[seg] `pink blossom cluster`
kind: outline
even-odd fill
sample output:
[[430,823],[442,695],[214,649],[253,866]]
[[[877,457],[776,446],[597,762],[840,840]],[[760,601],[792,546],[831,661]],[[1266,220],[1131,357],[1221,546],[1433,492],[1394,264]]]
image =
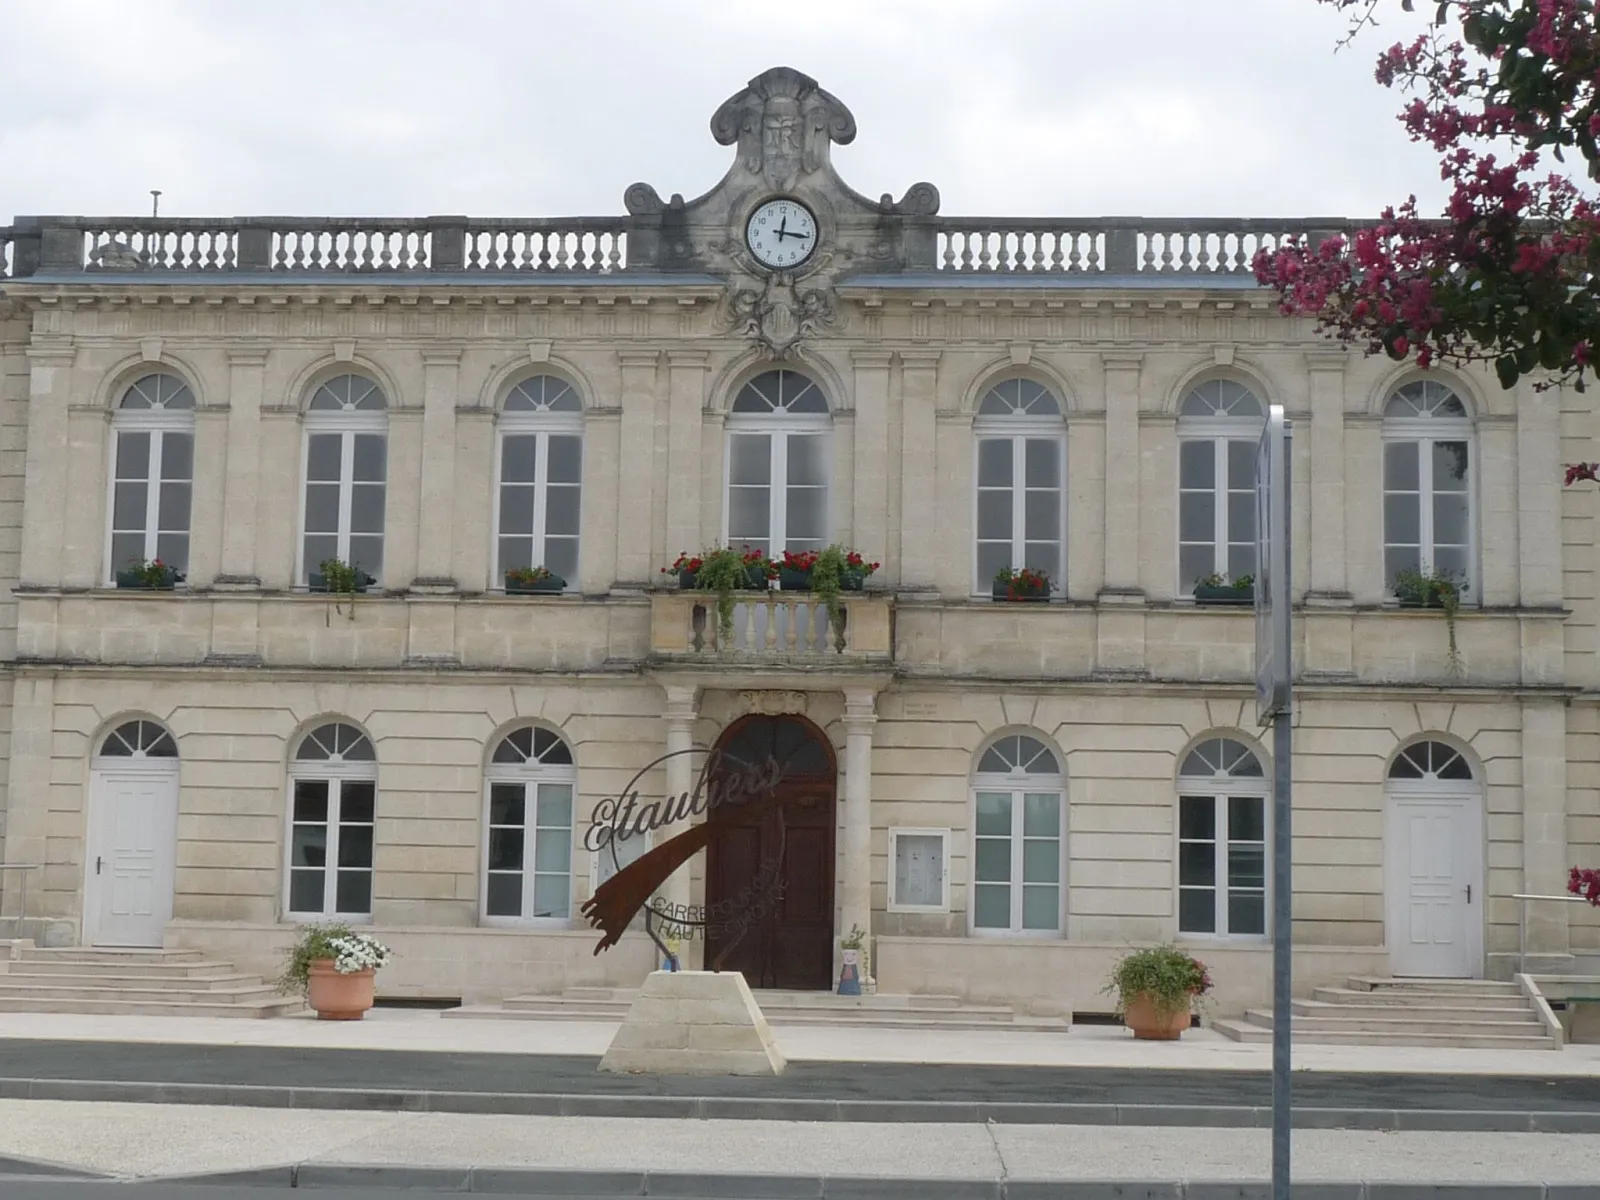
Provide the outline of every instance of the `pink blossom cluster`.
[[1568,889],[1569,893],[1580,896],[1593,906],[1600,907],[1600,871],[1590,868],[1573,867],[1570,871]]

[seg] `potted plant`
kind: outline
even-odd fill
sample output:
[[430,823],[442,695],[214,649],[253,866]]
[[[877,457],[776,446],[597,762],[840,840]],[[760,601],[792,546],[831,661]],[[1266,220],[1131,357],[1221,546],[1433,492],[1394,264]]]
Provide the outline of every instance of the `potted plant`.
[[510,569],[505,572],[505,590],[509,594],[559,593],[565,590],[568,581],[543,566],[536,567],[525,566]]
[[865,579],[880,569],[881,564],[877,562],[869,562],[858,552],[851,550],[844,553],[845,562],[841,577],[841,588],[847,591],[863,591]]
[[777,564],[780,591],[809,591],[812,586],[812,573],[819,556],[819,551],[790,551],[786,550]]
[[863,966],[862,959],[866,934],[859,926],[852,925],[851,931],[840,940],[841,970],[837,995],[860,995],[862,991]]
[[1029,568],[1017,569],[1008,567],[996,573],[993,583],[993,599],[1017,602],[1040,602],[1047,601],[1053,586],[1046,572]]
[[[732,637],[734,612],[734,591],[747,590],[752,586],[753,571],[745,553],[720,546],[704,553],[695,572],[695,585],[699,590],[715,592],[717,596],[717,615],[720,640],[727,641]],[[763,566],[763,579],[766,570]]]
[[1466,587],[1452,571],[1427,571],[1408,568],[1397,572],[1393,585],[1393,591],[1400,606],[1404,608],[1436,608],[1443,611],[1447,627],[1448,639],[1447,661],[1452,674],[1457,673],[1460,667],[1456,635],[1456,615],[1459,609],[1461,593]]
[[185,577],[158,558],[152,560],[132,559],[127,569],[116,572],[115,583],[118,589],[171,590]]
[[392,952],[369,935],[357,933],[342,923],[303,926],[294,944],[286,952],[288,962],[278,984],[282,992],[301,992],[322,1020],[359,1020],[374,1003],[374,971],[388,964]]
[[[376,581],[371,575],[337,558],[331,558],[321,561],[318,571],[309,573],[308,580],[309,590],[314,593],[326,593],[338,597],[332,606],[335,611],[342,611],[343,598],[366,592],[367,588]],[[355,613],[352,603],[347,615],[353,621]]]
[[697,587],[697,577],[704,560],[701,555],[692,556],[682,551],[670,566],[661,568],[661,574],[675,578],[680,589],[689,590]]
[[1193,593],[1196,603],[1203,605],[1245,605],[1254,603],[1253,575],[1242,575],[1231,580],[1218,573],[1211,573],[1196,580]]
[[1138,1040],[1175,1040],[1190,1026],[1192,1004],[1209,990],[1213,984],[1204,964],[1175,945],[1165,944],[1135,951],[1119,960],[1104,991],[1117,993],[1119,1014]]
[[773,581],[778,577],[778,566],[763,552],[745,547],[738,553],[746,573],[746,581],[742,586],[749,590],[769,590]]

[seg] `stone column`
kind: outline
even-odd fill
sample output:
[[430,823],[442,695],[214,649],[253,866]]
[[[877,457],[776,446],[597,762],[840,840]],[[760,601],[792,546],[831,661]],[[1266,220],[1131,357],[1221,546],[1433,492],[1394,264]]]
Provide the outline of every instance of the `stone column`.
[[[839,931],[841,937],[858,927],[870,934],[872,930],[871,913],[872,758],[876,695],[873,691],[852,689],[845,692],[844,724],[846,731],[844,848]],[[869,970],[873,964],[869,955]]]
[[[675,546],[693,550],[703,543],[699,522],[700,510],[702,413],[705,403],[705,374],[709,356],[705,351],[669,350],[668,466],[666,486],[666,554],[669,559],[676,554]],[[653,574],[647,560],[645,579]]]
[[1535,393],[1530,386],[1519,386],[1514,392],[1517,403],[1517,460],[1518,570],[1521,605],[1526,608],[1560,608],[1563,604],[1561,505],[1560,405],[1559,394]]
[[67,339],[37,337],[27,351],[30,367],[27,443],[24,466],[27,517],[24,522],[20,568],[21,583],[39,586],[56,586],[62,581],[62,548],[65,538],[66,500],[70,474],[64,467],[67,451],[67,414],[75,349]]
[[590,408],[585,414],[581,503],[580,576],[578,581],[582,591],[590,596],[610,592],[616,578],[616,556],[622,517],[615,505],[618,487],[621,408]]
[[1101,602],[1139,603],[1144,597],[1139,585],[1140,512],[1138,483],[1140,476],[1139,414],[1141,354],[1102,355],[1105,393],[1105,486],[1102,492],[1105,518],[1105,576],[1100,595]]
[[[663,710],[667,725],[666,748],[670,756],[666,763],[666,789],[668,797],[677,797],[694,789],[697,757],[686,752],[692,748],[694,727],[697,716],[698,689],[693,686],[665,685],[666,701]],[[691,863],[684,863],[662,886],[660,896],[669,907],[687,905],[690,900]],[[680,960],[685,969],[692,969],[691,956],[697,965],[703,953],[703,944],[697,940],[681,944],[679,952]],[[661,832],[667,838],[682,832],[682,827],[669,827]]]
[[1067,426],[1066,483],[1068,490],[1066,556],[1066,576],[1062,588],[1067,598],[1084,601],[1093,600],[1103,587],[1106,556],[1104,538],[1109,495],[1105,467],[1105,413],[1092,412],[1073,416]]
[[431,349],[423,351],[424,376],[421,469],[419,483],[418,535],[415,579],[412,588],[453,592],[458,584],[453,576],[452,547],[456,446],[456,395],[461,351],[457,349]]
[[1478,478],[1469,480],[1478,504],[1479,544],[1487,551],[1480,556],[1482,575],[1475,600],[1490,607],[1515,607],[1522,598],[1519,493],[1519,455],[1517,418],[1510,416],[1486,415],[1477,419],[1474,467]]
[[[8,759],[7,809],[0,861],[47,864],[50,818],[54,712],[54,681],[53,677],[22,677],[15,682]],[[47,905],[44,871],[31,871],[27,881],[29,916],[37,918],[48,911],[58,915],[69,910],[62,905],[59,894],[51,896]],[[6,914],[14,913],[19,905],[22,881],[20,872],[6,872],[0,904]],[[81,863],[82,848],[66,852],[71,861]]]
[[901,592],[936,592],[938,586],[937,565],[941,557],[938,547],[937,502],[938,465],[937,456],[937,386],[940,351],[901,351],[901,395],[902,445],[900,525],[896,567]]
[[1383,541],[1383,449],[1381,433],[1381,418],[1369,415],[1347,416],[1345,423],[1345,493],[1347,508],[1345,523],[1345,543],[1347,559],[1346,587],[1357,604],[1379,604],[1389,593],[1385,576]]
[[644,587],[652,583],[651,546],[654,523],[654,450],[657,400],[655,390],[659,350],[619,352],[621,382],[620,403],[621,407],[617,497],[617,511],[627,517],[619,523],[614,578],[619,586]]
[[260,440],[260,414],[267,352],[251,346],[228,350],[229,381],[223,502],[222,542],[220,563],[214,585],[220,588],[252,588],[260,586],[256,563],[256,541]]
[[853,477],[853,544],[870,561],[883,561],[889,580],[897,578],[902,564],[887,562],[888,539],[889,371],[891,355],[886,351],[858,350],[851,353],[854,369],[855,445],[849,474]]
[[1310,447],[1310,481],[1311,509],[1309,601],[1327,605],[1349,605],[1351,597],[1346,577],[1345,498],[1344,374],[1348,356],[1340,352],[1312,351],[1305,354],[1310,380],[1310,427],[1307,440]]
[[[1527,894],[1565,896],[1569,870],[1573,864],[1569,856],[1567,834],[1566,706],[1563,700],[1527,700],[1523,702],[1521,759],[1522,773],[1523,888]],[[1528,949],[1541,954],[1565,955],[1569,949],[1568,908],[1564,903],[1528,903]]]

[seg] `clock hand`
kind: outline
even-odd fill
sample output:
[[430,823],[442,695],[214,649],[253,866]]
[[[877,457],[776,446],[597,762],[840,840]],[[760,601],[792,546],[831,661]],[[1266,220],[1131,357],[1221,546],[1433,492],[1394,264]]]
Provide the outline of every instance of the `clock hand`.
[[776,232],[776,236],[780,238],[787,236],[786,230],[787,226],[787,216],[785,215],[782,219],[780,226]]
[[788,238],[805,239],[808,235],[801,232],[789,232],[781,228],[776,232],[776,236],[780,238]]

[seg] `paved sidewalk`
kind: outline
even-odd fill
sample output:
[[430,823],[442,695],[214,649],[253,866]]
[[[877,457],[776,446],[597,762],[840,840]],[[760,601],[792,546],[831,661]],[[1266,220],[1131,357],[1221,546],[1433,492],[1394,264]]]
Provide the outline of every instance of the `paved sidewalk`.
[[[900,1125],[593,1119],[392,1113],[301,1112],[265,1109],[0,1101],[0,1154],[48,1161],[129,1179],[273,1169],[257,1181],[288,1184],[288,1164],[300,1164],[301,1187],[340,1176],[335,1167],[429,1168],[462,1178],[463,1172],[537,1168],[548,1171],[683,1173],[814,1179],[827,1175],[912,1180],[1024,1181],[1111,1180],[1265,1180],[1269,1174],[1269,1131],[988,1125]],[[1295,1177],[1299,1180],[1592,1184],[1600,1175],[1600,1135],[1393,1133],[1311,1130],[1294,1135]],[[443,1178],[412,1170],[413,1186]]]
[[[257,1020],[181,1017],[134,1017],[57,1014],[0,1014],[0,1056],[8,1039],[81,1040],[399,1050],[529,1055],[603,1055],[617,1024],[556,1021],[442,1019],[436,1011],[378,1008],[360,1022],[321,1022],[308,1015]],[[1190,1030],[1178,1043],[1138,1042],[1122,1027],[1082,1025],[1061,1033],[996,1030],[950,1032],[853,1026],[841,1024],[781,1027],[774,1032],[789,1061],[934,1063],[1268,1071],[1271,1060],[1270,1044],[1238,1044],[1207,1028]],[[1600,1076],[1600,1045],[1570,1046],[1562,1050],[1457,1050],[1394,1046],[1373,1047],[1297,1044],[1294,1049],[1295,1069],[1393,1074]]]

